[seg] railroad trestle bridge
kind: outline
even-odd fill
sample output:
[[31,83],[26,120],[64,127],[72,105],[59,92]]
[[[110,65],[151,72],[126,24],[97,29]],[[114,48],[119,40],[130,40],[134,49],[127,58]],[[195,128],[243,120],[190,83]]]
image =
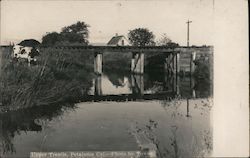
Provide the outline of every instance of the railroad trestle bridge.
[[[161,46],[110,46],[58,46],[54,47],[42,47],[44,48],[48,48],[68,50],[67,49],[79,50],[88,52],[92,52],[94,56],[94,72],[97,74],[102,74],[103,68],[103,53],[108,52],[115,53],[117,52],[132,53],[131,65],[130,69],[132,73],[139,74],[143,74],[144,72],[144,55],[145,53],[158,54],[164,54],[165,61],[164,63],[165,71],[171,74],[178,74],[180,71],[180,54],[181,50],[185,47],[169,48],[171,47]],[[192,62],[190,62],[190,72],[192,72],[194,67]],[[192,61],[195,59],[195,52],[194,52],[190,54],[194,57],[191,57]]]
[[[172,96],[179,95],[179,79],[178,74],[180,71],[180,54],[185,48],[183,47],[171,48],[164,46],[146,46],[142,47],[134,46],[57,46],[55,47],[42,47],[42,49],[49,49],[76,50],[93,53],[94,57],[94,72],[97,74],[94,83],[94,100],[114,100],[112,99],[119,100],[133,100],[136,98],[147,99],[151,99],[159,97],[165,100],[167,96]],[[131,64],[131,80],[132,94],[123,94],[114,96],[110,95],[102,95],[102,82],[103,64],[103,55],[105,52],[114,53],[132,53]],[[168,90],[160,93],[161,94],[144,94],[144,81],[143,77],[144,71],[144,56],[146,53],[155,54],[163,54],[162,57],[166,59],[164,59],[164,70],[167,74],[166,83],[168,83]],[[190,59],[190,73],[192,73],[194,69],[195,51],[190,54],[191,55]],[[87,98],[92,98],[88,96]]]

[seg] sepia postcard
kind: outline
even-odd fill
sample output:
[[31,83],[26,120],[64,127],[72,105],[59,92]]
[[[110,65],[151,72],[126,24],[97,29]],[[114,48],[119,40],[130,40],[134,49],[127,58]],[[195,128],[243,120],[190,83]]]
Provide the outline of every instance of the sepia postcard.
[[0,5],[0,137],[0,157],[7,158],[163,158],[204,157],[249,157],[249,73],[248,0],[87,0],[33,0],[1,0]]

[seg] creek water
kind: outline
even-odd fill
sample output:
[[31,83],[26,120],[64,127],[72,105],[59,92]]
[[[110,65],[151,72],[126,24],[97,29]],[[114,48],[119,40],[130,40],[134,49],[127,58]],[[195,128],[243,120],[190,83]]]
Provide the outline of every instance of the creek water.
[[[73,105],[65,105],[37,107],[0,114],[1,122],[0,148],[2,157],[29,157],[30,152],[48,151],[130,151],[139,150],[140,142],[136,136],[141,131],[154,137],[146,140],[152,143],[157,143],[158,149],[164,157],[210,156],[212,149],[212,102],[211,85],[201,80],[199,81],[189,77],[181,77],[173,80],[169,79],[162,73],[146,74],[139,76],[118,72],[107,72],[102,75],[93,78],[93,83],[88,93],[91,96],[106,96],[106,100],[95,100],[77,103]],[[145,95],[149,96],[161,92],[171,92],[171,99],[157,98],[157,95],[150,99],[142,99]],[[122,100],[112,99],[116,96],[123,95],[125,99],[121,101]],[[133,99],[125,98],[130,95],[134,96]],[[150,126],[153,121],[154,125]]]

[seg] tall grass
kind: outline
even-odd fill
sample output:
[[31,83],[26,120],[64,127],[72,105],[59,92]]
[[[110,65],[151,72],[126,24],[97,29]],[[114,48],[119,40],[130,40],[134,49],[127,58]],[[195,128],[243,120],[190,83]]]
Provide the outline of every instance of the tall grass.
[[49,49],[41,50],[41,54],[38,58],[38,64],[35,66],[30,66],[25,62],[15,62],[11,60],[10,56],[6,56],[5,61],[7,61],[2,68],[1,83],[0,92],[1,100],[2,104],[1,109],[5,111],[8,110],[13,110],[35,106],[43,105],[54,104],[62,102],[75,102],[83,96],[81,95],[85,95],[91,86],[92,82],[92,64],[90,59],[92,55],[88,53],[73,51],[57,50]]

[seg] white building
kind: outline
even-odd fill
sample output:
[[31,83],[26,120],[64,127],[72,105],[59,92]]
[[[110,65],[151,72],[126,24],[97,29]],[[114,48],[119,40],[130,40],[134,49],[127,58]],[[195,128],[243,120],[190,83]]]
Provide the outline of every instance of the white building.
[[117,33],[116,36],[112,37],[111,40],[106,44],[109,46],[129,46],[130,45],[128,41],[125,36],[121,35],[117,36],[119,35]]

